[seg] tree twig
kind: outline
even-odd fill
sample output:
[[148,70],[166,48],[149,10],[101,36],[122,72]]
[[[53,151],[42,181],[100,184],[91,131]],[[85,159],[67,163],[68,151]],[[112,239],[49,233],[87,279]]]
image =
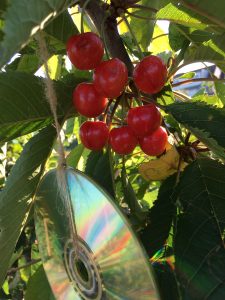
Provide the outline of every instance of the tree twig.
[[[107,49],[112,57],[116,57],[123,61],[127,65],[129,75],[132,76],[133,69],[133,65],[131,61],[118,31],[117,25],[117,21],[115,16],[109,14],[109,12],[102,6],[100,1],[96,0],[93,0],[88,3],[86,7],[86,11],[92,20],[97,29],[100,34],[101,32],[102,22],[107,14],[108,14],[104,23],[103,30]],[[86,0],[80,0],[80,6],[82,7]]]
[[177,83],[172,84],[172,87],[176,87],[182,85],[194,82],[211,82],[209,81],[218,82],[225,82],[225,79],[211,78],[191,78],[193,79],[189,79],[187,80],[181,81]]
[[7,272],[7,275],[10,275],[17,272],[19,270],[26,268],[39,262],[41,262],[41,259],[34,259],[32,260],[26,264],[22,266],[14,268],[10,268]]

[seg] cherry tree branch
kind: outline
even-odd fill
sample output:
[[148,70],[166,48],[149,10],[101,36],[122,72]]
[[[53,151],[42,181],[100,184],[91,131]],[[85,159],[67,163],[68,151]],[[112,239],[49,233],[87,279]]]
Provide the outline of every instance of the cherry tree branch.
[[26,264],[22,266],[16,268],[12,268],[7,271],[7,275],[10,275],[17,272],[17,271],[28,267],[39,262],[41,262],[41,259],[34,259],[32,260]]
[[225,82],[225,79],[211,78],[192,78],[194,79],[190,79],[182,81],[175,83],[172,84],[172,87],[176,87],[182,85],[191,83],[196,82]]
[[[106,10],[105,4],[101,1],[95,0],[91,0],[86,6],[86,11],[92,20],[97,29],[100,34],[103,33],[105,40],[106,46],[109,52],[112,57],[116,57],[123,61],[127,65],[129,75],[132,75],[133,69],[133,65],[131,61],[124,45],[123,41],[118,32],[116,16],[111,13],[110,10]],[[85,0],[81,0],[80,4],[81,8],[85,3]],[[136,1],[132,1],[133,3]]]

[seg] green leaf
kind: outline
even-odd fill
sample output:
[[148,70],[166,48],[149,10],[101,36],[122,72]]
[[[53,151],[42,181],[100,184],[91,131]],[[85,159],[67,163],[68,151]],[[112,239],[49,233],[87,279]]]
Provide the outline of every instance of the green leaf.
[[141,240],[147,252],[149,257],[151,257],[159,250],[163,247],[169,235],[170,229],[172,225],[172,221],[175,213],[175,206],[172,200],[171,196],[174,190],[175,181],[177,176],[171,176],[166,179],[162,184],[159,190],[158,197],[153,206],[150,210],[148,216],[149,222],[147,226],[143,229],[140,235]]
[[225,109],[219,109],[215,107],[207,105],[202,102],[189,103],[185,103],[175,103],[167,106],[166,111],[171,114],[175,119],[187,128],[200,140],[220,157],[224,159],[225,158],[225,154],[224,150],[225,146]]
[[84,146],[81,144],[80,144],[76,146],[69,154],[66,159],[67,160],[67,164],[72,167],[75,168],[76,168],[81,157],[84,151]]
[[63,42],[61,43],[64,49],[67,41],[72,35],[76,34],[80,33],[79,32],[72,19],[68,11],[65,11],[62,13],[57,17],[45,28],[45,32],[59,41]]
[[171,49],[169,42],[168,35],[156,24],[154,28],[153,38],[152,38],[149,49],[150,52],[156,54],[166,52],[164,53],[169,53],[169,49],[170,51]]
[[30,279],[28,282],[27,289],[25,296],[25,300],[55,300],[55,298],[53,294],[47,278],[44,270],[43,266],[40,266],[38,269]]
[[185,169],[176,190],[175,200],[181,205],[182,213],[178,219],[175,238],[175,257],[177,278],[181,287],[182,299],[196,300],[194,299],[216,300],[225,298],[225,273],[224,275],[225,261],[224,239],[225,219],[224,215],[225,207],[225,191],[224,186],[225,170],[225,166],[214,160],[207,158],[200,158]]
[[[141,46],[144,51],[147,51],[147,47],[148,47],[152,37],[155,23],[152,19],[154,18],[154,13],[149,10],[143,10],[136,12],[137,15],[145,18],[149,18],[149,20],[146,19],[146,20],[134,17],[131,17],[131,21],[130,24],[135,34],[136,38],[138,42]],[[142,0],[141,2],[140,0],[140,5],[143,5],[152,7],[152,3],[154,7],[154,4],[158,1],[154,1],[156,0],[151,1],[150,6],[148,0]]]
[[[155,24],[155,13],[150,10],[147,9],[137,10],[133,10],[133,13],[139,16],[146,18],[147,19],[141,19],[137,17],[131,17],[131,21],[130,24],[136,36],[137,40],[140,44],[143,50],[146,52],[152,38],[153,33]],[[169,2],[170,1],[164,0],[143,0],[138,3],[141,5],[156,9],[158,9]]]
[[39,58],[35,55],[31,54],[24,54],[19,60],[19,62],[16,69],[17,71],[30,73],[33,74],[37,71],[40,66]]
[[203,42],[205,42],[216,36],[213,32],[208,32],[189,27],[186,27],[181,25],[170,23],[169,30],[169,39],[171,47],[176,51],[177,51],[182,48],[185,42],[188,41],[192,43],[195,47],[197,46],[201,46]]
[[[0,104],[1,108],[0,113],[0,141],[3,142],[10,140],[18,136],[26,134],[39,129],[48,125],[53,122],[53,117],[45,95],[45,89],[43,80],[30,74],[15,72],[8,72],[6,73],[0,73]],[[62,119],[72,106],[71,100],[73,88],[75,87],[76,83],[75,81],[73,86],[71,86],[59,81],[55,83],[58,100],[58,117]]]
[[86,174],[92,178],[101,186],[114,198],[115,196],[113,179],[113,175],[111,169],[110,155],[109,150],[104,153],[101,151],[93,151],[90,153],[86,162],[85,170],[85,174]]
[[223,104],[224,106],[225,104],[225,85],[224,83],[216,82],[217,81],[214,82],[216,93],[217,95]]
[[[202,1],[198,0],[185,0],[181,2],[181,4],[180,9],[184,9],[189,8],[187,9],[193,10],[194,14],[196,12],[201,16],[205,18],[207,18],[209,23],[213,23],[222,28],[225,29],[225,18],[224,14],[225,8],[225,2],[220,0],[216,0],[213,2],[210,0],[206,0]],[[181,7],[183,6],[184,8]]]
[[160,299],[163,300],[180,300],[177,282],[174,271],[170,264],[166,261],[162,261],[164,262],[154,262],[152,265],[154,269],[156,276],[157,283],[160,293]]
[[[217,96],[217,95],[200,94],[197,94],[199,95],[193,97],[192,100],[193,101],[201,101],[205,102],[210,105],[215,105],[217,107],[221,107],[223,106],[221,101],[220,100]],[[205,89],[203,89],[203,92],[205,92]]]
[[181,28],[177,25],[172,23],[170,23],[169,28],[169,42],[171,47],[175,52],[179,50],[183,47],[184,43],[186,43],[187,39],[187,38],[180,29]]
[[201,30],[207,29],[208,25],[202,22],[197,18],[193,16],[192,15],[191,11],[184,11],[180,10],[180,6],[176,6],[175,4],[170,3],[164,7],[157,12],[156,17],[159,20],[167,20],[175,23],[194,28]]
[[217,65],[223,69],[224,71],[225,69],[225,34],[218,36],[214,38],[201,43],[201,45],[196,47],[195,45],[189,48],[185,55],[184,59],[184,63],[190,63],[194,62],[203,61],[211,62]]
[[40,1],[32,0],[21,0],[19,1],[12,1],[5,14],[4,38],[0,45],[0,50],[1,54],[0,61],[0,68],[4,66],[8,62],[12,56],[28,43],[29,39],[40,29],[42,29],[46,26],[48,22],[52,20],[60,13],[70,5],[73,1],[69,0],[43,0],[40,5]]
[[138,200],[133,188],[127,175],[126,172],[125,166],[123,166],[122,171],[121,177],[122,185],[122,190],[124,197],[124,201],[128,206],[130,210],[131,214],[131,218],[133,218],[133,224],[136,223],[135,225],[138,227],[143,224],[141,224],[146,218],[146,214],[142,208]]
[[5,185],[0,194],[0,263],[1,267],[0,276],[0,287],[4,280],[15,246],[25,222],[30,208],[32,204],[32,198],[35,192],[41,176],[42,176],[44,169],[42,168],[48,157],[51,152],[56,135],[55,128],[51,126],[44,129],[30,140],[25,146],[19,158],[10,173]]
[[165,105],[165,104],[167,105],[173,103],[175,100],[173,92],[170,84],[166,84],[163,88],[158,94],[157,92],[157,101],[159,101],[163,104]]
[[196,73],[194,72],[190,72],[186,73],[180,76],[179,79],[191,79],[195,77]]

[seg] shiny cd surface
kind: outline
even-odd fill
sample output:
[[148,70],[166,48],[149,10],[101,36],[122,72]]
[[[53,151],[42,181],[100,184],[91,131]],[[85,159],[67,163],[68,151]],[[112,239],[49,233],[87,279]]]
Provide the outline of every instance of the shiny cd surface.
[[77,300],[82,299],[103,300],[108,299],[117,300],[121,299],[128,300],[155,300],[159,298],[150,265],[139,243],[124,216],[105,192],[90,179],[80,172],[67,168],[67,178],[71,201],[72,214],[76,223],[77,235],[77,248],[75,252],[69,229],[69,221],[66,215],[63,203],[58,189],[55,170],[51,171],[45,175],[37,191],[35,205],[35,224],[39,247],[43,262],[44,268],[53,292],[57,300]]

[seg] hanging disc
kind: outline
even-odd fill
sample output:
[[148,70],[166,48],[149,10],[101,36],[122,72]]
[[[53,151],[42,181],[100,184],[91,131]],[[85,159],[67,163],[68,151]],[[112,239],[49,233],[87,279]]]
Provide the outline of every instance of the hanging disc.
[[108,299],[117,300],[121,299],[132,300],[158,300],[159,298],[150,265],[135,235],[132,231],[126,219],[110,197],[97,185],[90,179],[82,173],[68,168],[66,172],[71,202],[72,214],[76,223],[77,235],[77,252],[71,239],[69,223],[57,184],[56,171],[51,171],[45,175],[37,191],[35,205],[35,224],[39,247],[45,271],[54,294],[57,300],[75,300],[84,299],[101,300]]

